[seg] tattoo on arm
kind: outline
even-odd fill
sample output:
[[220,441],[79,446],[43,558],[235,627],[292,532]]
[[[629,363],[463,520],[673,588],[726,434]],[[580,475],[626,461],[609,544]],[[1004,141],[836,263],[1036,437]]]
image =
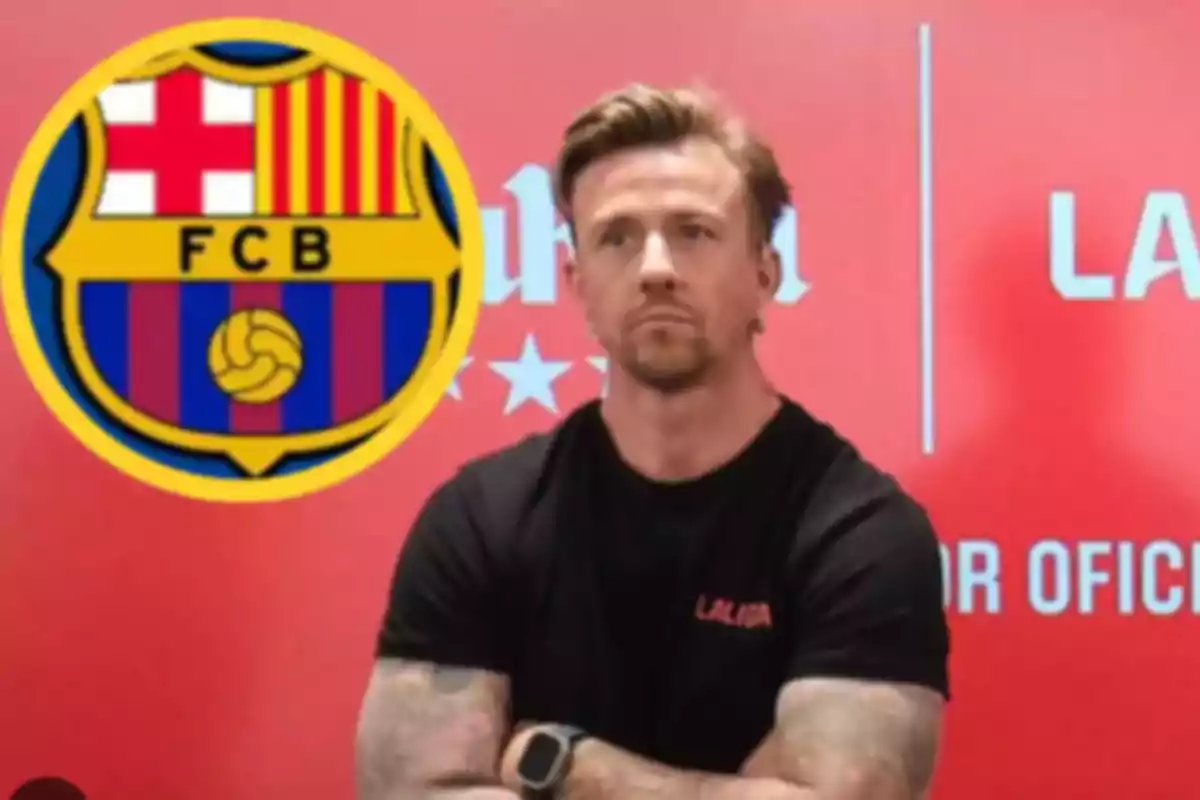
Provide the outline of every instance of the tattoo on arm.
[[916,686],[837,679],[806,679],[790,682],[779,694],[775,728],[761,749],[774,768],[753,776],[736,777],[676,770],[647,760],[600,741],[586,740],[580,744],[567,785],[567,800],[845,800],[918,800],[927,792],[936,758],[943,702],[935,692]]
[[778,697],[775,733],[779,743],[778,760],[780,776],[836,797],[869,798],[873,800],[919,800],[928,790],[936,764],[944,699],[934,691],[914,685],[837,679],[798,679],[786,685]]
[[[377,662],[365,696],[359,720],[356,745],[357,800],[391,800],[402,797],[441,796],[436,789],[498,786],[497,763],[508,725],[508,683],[505,677],[489,672],[388,659]],[[500,790],[485,795],[482,789],[464,797],[515,797]]]

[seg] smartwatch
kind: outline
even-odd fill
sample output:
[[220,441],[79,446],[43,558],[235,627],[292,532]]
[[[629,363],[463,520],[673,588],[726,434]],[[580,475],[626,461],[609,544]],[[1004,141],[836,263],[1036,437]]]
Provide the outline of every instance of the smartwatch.
[[521,789],[522,800],[554,800],[558,797],[564,782],[570,770],[574,747],[588,735],[576,727],[564,725],[553,725],[541,728],[530,736],[519,759],[516,770]]

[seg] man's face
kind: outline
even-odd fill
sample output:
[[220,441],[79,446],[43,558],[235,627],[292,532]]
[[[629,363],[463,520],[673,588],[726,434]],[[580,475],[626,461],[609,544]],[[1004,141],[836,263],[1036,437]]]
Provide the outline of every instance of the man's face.
[[675,145],[640,148],[617,153],[590,165],[576,180],[572,205],[576,236],[575,260],[568,265],[568,277],[597,339],[614,360],[639,382],[663,391],[679,391],[701,383],[714,366],[749,350],[754,322],[776,286],[779,271],[773,252],[753,237],[743,178],[718,143],[698,138]]

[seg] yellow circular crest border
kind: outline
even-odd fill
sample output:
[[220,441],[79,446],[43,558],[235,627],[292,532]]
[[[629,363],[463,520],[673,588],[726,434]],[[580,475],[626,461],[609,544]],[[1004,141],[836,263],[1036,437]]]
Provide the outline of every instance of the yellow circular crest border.
[[[3,230],[10,233],[0,241],[0,287],[7,324],[19,358],[40,396],[59,420],[91,451],[124,473],[154,487],[188,498],[216,502],[265,502],[292,499],[332,487],[355,476],[379,462],[407,439],[431,414],[453,380],[473,338],[482,299],[483,283],[483,233],[478,199],[461,154],[447,130],[423,97],[389,66],[346,40],[307,26],[280,20],[256,18],[224,18],[189,23],[154,33],[126,47],[93,68],[65,92],[42,121],[20,159],[2,216]],[[405,108],[437,156],[453,199],[458,220],[461,257],[458,301],[453,325],[436,360],[392,420],[368,440],[347,453],[301,473],[263,478],[220,478],[197,475],[163,465],[135,451],[112,437],[79,407],[58,380],[40,347],[28,309],[24,280],[23,247],[25,223],[40,172],[59,138],[77,114],[106,87],[166,53],[216,41],[254,41],[284,44],[311,51],[368,79]]]

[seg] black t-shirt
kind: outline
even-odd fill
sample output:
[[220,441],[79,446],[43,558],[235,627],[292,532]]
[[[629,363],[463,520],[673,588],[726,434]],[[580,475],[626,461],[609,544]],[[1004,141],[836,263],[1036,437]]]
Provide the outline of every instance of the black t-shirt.
[[594,401],[578,409],[556,428],[468,464],[431,496],[401,550],[377,654],[492,670],[511,677],[513,719],[570,723],[620,747],[676,767],[733,773],[772,727],[776,694],[787,680],[810,675],[920,683],[948,696],[948,632],[942,605],[942,578],[937,542],[924,512],[889,476],[870,465],[836,432],[789,400],[737,458],[699,479],[667,484],[650,481],[623,464]]

